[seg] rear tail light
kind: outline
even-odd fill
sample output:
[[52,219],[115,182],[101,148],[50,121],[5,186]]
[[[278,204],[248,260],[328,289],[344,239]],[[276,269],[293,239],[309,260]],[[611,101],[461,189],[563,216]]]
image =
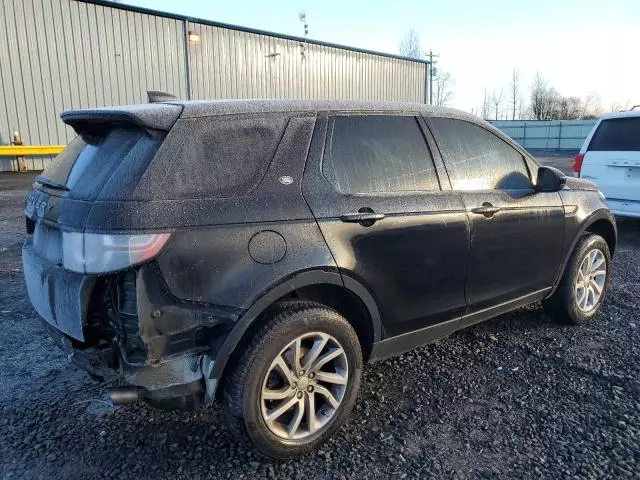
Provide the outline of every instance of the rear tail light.
[[63,268],[80,273],[104,273],[116,271],[142,263],[156,256],[170,237],[169,233],[155,234],[127,235],[112,235],[70,232],[62,232]]
[[573,165],[573,170],[575,178],[576,177],[580,177],[582,165],[584,157],[584,153],[579,153],[575,158]]

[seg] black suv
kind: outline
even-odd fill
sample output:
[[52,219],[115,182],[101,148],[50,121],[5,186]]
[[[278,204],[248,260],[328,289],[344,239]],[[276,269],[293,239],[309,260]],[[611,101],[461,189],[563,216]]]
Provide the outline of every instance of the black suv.
[[115,403],[143,400],[165,407],[189,407],[223,401],[230,428],[270,456],[287,457],[306,453],[331,436],[347,418],[356,398],[364,362],[383,358],[434,341],[462,328],[539,300],[555,319],[580,324],[591,322],[604,299],[616,237],[615,220],[594,184],[539,165],[528,153],[489,124],[462,112],[410,104],[252,100],[240,101],[172,102],[66,112],[61,117],[79,135],[37,179],[26,203],[27,236],[23,249],[24,272],[30,299],[61,347],[74,362],[98,378],[120,377],[121,386],[110,391]]

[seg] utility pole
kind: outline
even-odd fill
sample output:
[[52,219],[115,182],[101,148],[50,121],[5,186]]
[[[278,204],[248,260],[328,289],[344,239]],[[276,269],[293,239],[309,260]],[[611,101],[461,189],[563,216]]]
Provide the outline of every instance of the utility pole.
[[302,11],[301,10],[298,15],[300,22],[303,23],[304,33],[304,37],[303,44],[300,46],[302,47],[301,54],[303,58],[305,57],[305,53],[307,41],[308,29],[308,25],[307,21],[306,12]]
[[438,62],[432,59],[439,57],[439,54],[434,54],[430,48],[428,55],[429,59],[429,105],[433,105],[433,79],[437,74],[437,68],[433,65]]

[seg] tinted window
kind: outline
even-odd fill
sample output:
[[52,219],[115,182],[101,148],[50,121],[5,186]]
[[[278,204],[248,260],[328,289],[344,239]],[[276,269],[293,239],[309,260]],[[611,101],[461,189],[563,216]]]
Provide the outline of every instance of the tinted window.
[[440,135],[440,140],[449,155],[446,159],[446,165],[454,190],[512,189],[527,189],[531,188],[527,169],[523,157],[520,153],[498,137],[483,128],[472,123],[459,120],[444,118],[434,118],[433,121]]
[[373,116],[340,116],[332,118],[329,125],[328,144],[323,164],[323,172],[327,179],[342,193],[347,194],[439,190],[439,185],[432,158],[421,130],[415,117]]
[[99,133],[83,134],[76,137],[70,143],[42,173],[41,176],[58,184],[66,186],[69,190],[72,198],[94,199],[106,183],[121,164],[125,164],[130,173],[135,170],[137,166],[146,165],[156,152],[162,140],[162,136],[152,137],[138,128],[123,126],[115,126],[105,129]]
[[260,182],[277,148],[287,123],[287,117],[280,115],[259,116],[250,115],[246,116],[219,116],[181,119],[177,121],[141,181],[136,194],[136,198],[161,198],[165,199],[227,197],[243,195],[252,191]]
[[591,151],[640,151],[640,117],[633,117],[631,118],[624,118],[605,120],[601,122],[590,143],[588,150]]

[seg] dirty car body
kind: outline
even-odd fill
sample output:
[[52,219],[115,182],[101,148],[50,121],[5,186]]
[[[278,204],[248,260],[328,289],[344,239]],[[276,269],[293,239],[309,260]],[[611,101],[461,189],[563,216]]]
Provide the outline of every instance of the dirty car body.
[[[27,238],[23,248],[24,271],[30,300],[70,359],[96,377],[121,377],[131,399],[143,398],[159,405],[187,406],[213,402],[225,372],[272,304],[294,298],[309,298],[329,305],[353,322],[366,360],[380,359],[438,339],[459,329],[552,295],[577,240],[587,229],[603,236],[614,250],[616,238],[615,221],[592,182],[568,178],[564,188],[546,191],[538,185],[540,166],[523,149],[485,122],[457,111],[407,104],[352,102],[259,101],[177,102],[73,111],[61,116],[79,135],[55,163],[38,177],[26,203]],[[349,174],[338,163],[339,133],[377,128],[415,129],[430,160],[432,182],[423,189],[387,192],[340,180]],[[464,135],[489,135],[521,160],[517,171],[504,176],[498,189],[457,171],[464,153],[451,140],[458,121],[472,129]]]

